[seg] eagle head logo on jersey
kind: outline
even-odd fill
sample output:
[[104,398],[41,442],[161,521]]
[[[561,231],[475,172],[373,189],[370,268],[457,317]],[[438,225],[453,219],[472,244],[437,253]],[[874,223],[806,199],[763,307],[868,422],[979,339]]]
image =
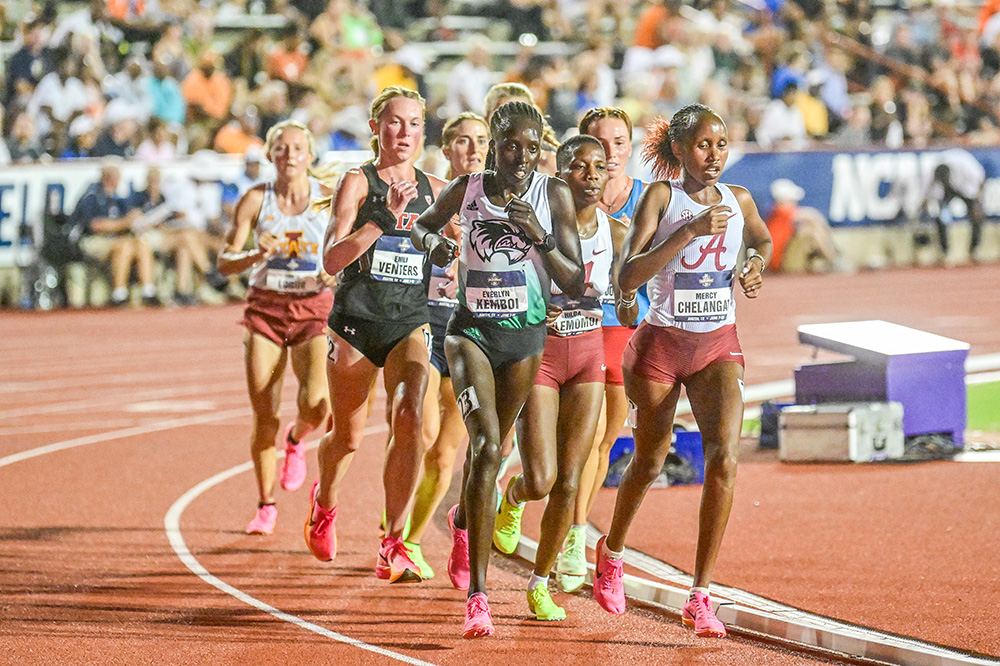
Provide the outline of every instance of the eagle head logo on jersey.
[[489,261],[494,255],[501,254],[506,255],[509,263],[513,264],[523,260],[531,248],[531,242],[523,232],[518,228],[506,221],[495,219],[490,220],[475,220],[472,224],[472,229],[469,237],[471,246],[479,258],[484,261]]

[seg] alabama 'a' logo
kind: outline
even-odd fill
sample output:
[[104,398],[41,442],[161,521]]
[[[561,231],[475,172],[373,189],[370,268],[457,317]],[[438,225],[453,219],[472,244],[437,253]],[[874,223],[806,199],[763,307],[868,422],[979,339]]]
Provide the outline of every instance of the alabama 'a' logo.
[[497,219],[490,220],[474,220],[469,238],[470,243],[477,256],[484,262],[488,262],[496,255],[505,255],[510,264],[514,264],[523,260],[531,248],[531,242],[525,234],[518,228],[506,221]]

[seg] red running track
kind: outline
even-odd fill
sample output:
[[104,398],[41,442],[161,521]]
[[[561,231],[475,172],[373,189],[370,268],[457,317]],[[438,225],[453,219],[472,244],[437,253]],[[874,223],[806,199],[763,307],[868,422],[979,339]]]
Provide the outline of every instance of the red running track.
[[[354,493],[341,509],[338,525],[341,553],[335,563],[318,563],[305,551],[301,527],[307,511],[305,490],[279,496],[279,530],[269,539],[241,533],[255,508],[255,491],[248,460],[249,415],[243,379],[238,306],[150,311],[4,313],[0,320],[0,496],[4,510],[0,516],[0,664],[286,663],[374,664],[643,663],[803,664],[831,661],[736,637],[719,642],[695,638],[674,616],[636,607],[619,618],[602,613],[586,592],[558,596],[571,618],[556,624],[529,621],[523,591],[526,565],[495,555],[489,584],[499,638],[469,642],[458,637],[465,595],[450,588],[443,571],[448,545],[441,511],[424,549],[440,576],[416,586],[388,586],[372,576],[381,504],[379,477],[384,428],[375,418],[348,481]],[[740,472],[736,506],[717,571],[717,580],[817,613],[986,654],[1000,655],[995,609],[1000,605],[1000,570],[995,552],[1000,500],[995,464],[945,463],[867,467],[782,465],[750,448]],[[795,340],[796,324],[876,317],[969,341],[974,355],[1000,352],[999,266],[795,278],[771,275],[758,303],[740,302],[741,334],[748,361],[748,384],[790,378],[793,366],[809,355]],[[634,529],[628,545],[684,568],[691,566],[698,488],[675,488],[652,492],[638,519],[654,529]],[[594,515],[595,525],[606,527],[615,495],[604,490]],[[288,385],[282,418],[291,416],[292,388]],[[310,479],[318,474],[310,454]]]

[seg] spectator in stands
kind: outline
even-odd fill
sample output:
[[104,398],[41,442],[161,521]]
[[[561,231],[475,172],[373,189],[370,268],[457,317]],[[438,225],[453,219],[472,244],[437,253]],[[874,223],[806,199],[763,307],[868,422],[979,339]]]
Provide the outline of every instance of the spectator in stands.
[[147,125],[146,132],[147,136],[142,140],[137,149],[135,157],[140,161],[159,164],[176,159],[177,153],[176,138],[162,119],[152,116]]
[[829,111],[820,98],[821,90],[825,80],[825,73],[819,69],[809,70],[806,76],[806,88],[798,92],[795,99],[795,105],[801,113],[807,134],[811,139],[823,139],[829,134]]
[[144,80],[148,91],[151,105],[151,114],[168,124],[179,125],[184,124],[186,113],[186,104],[179,82],[172,74],[167,61],[161,58],[153,61],[153,73]]
[[16,116],[12,126],[11,133],[4,143],[11,163],[30,163],[38,160],[43,154],[43,149],[36,133],[34,120],[28,112],[22,112]]
[[838,254],[827,220],[818,209],[798,205],[805,194],[804,190],[790,179],[780,178],[772,183],[770,189],[774,204],[765,221],[772,238],[773,252],[769,266],[771,270],[798,273],[831,270],[838,262]]
[[969,152],[959,147],[942,151],[939,156],[940,162],[924,181],[924,199],[921,205],[921,210],[926,210],[933,215],[937,229],[939,242],[943,257],[947,262],[950,247],[948,226],[955,218],[950,208],[957,199],[964,205],[971,229],[970,234],[969,257],[973,261],[977,260],[976,251],[980,243],[983,218],[982,203],[982,194],[987,175],[982,164]]
[[105,163],[101,170],[100,180],[89,187],[70,215],[70,223],[81,230],[80,249],[91,260],[110,263],[112,285],[111,304],[116,307],[126,305],[129,299],[128,284],[131,265],[135,264],[140,282],[143,302],[148,305],[160,305],[153,279],[153,256],[149,245],[131,230],[132,223],[139,217],[139,212],[125,215],[126,205],[116,194],[120,181],[120,170],[116,163]]
[[292,111],[289,99],[288,86],[283,81],[270,80],[260,88],[256,96],[258,109],[260,113],[260,133],[266,136],[269,129],[280,121],[288,119]]
[[842,124],[831,140],[834,145],[841,148],[849,148],[858,149],[870,147],[871,143],[869,133],[871,122],[871,111],[867,103],[857,102],[853,106],[846,118],[846,123]]
[[76,11],[67,14],[59,18],[58,23],[49,40],[49,45],[54,48],[59,47],[68,47],[74,38],[90,42],[98,45],[103,37],[113,44],[122,43],[122,33],[109,22],[105,15],[104,0],[90,0],[86,5]]
[[108,106],[104,115],[105,128],[99,136],[94,146],[92,153],[96,157],[114,156],[122,158],[130,158],[134,156],[137,148],[137,137],[139,125],[132,107],[125,100],[113,100]]
[[271,51],[267,58],[266,67],[267,74],[270,78],[281,80],[291,85],[300,84],[308,65],[308,56],[303,44],[302,37],[297,27],[289,26],[286,30],[282,39]]
[[779,97],[768,102],[765,107],[755,134],[760,147],[769,150],[779,150],[783,149],[800,150],[804,149],[808,142],[804,120],[800,111],[794,103],[798,93],[798,84],[793,80],[788,80]]
[[184,50],[183,33],[183,25],[178,21],[168,24],[162,35],[152,49],[151,60],[155,63],[161,63],[172,77],[178,81],[184,81],[191,69]]
[[88,115],[79,115],[70,123],[68,131],[68,144],[58,158],[62,160],[84,158],[95,156],[94,150],[100,131],[98,124]]
[[900,104],[897,98],[896,86],[891,78],[887,76],[879,76],[874,81],[870,90],[872,99],[869,105],[870,117],[869,139],[872,143],[884,145],[889,148],[898,148],[903,144],[904,134],[900,110]]
[[268,41],[264,32],[255,28],[243,32],[238,43],[224,55],[224,67],[227,74],[237,90],[255,91],[265,78],[264,74]]
[[475,35],[467,41],[466,56],[454,66],[449,76],[446,105],[447,115],[453,117],[467,111],[479,111],[490,87],[496,81],[496,75],[491,66],[490,40],[482,35]]
[[214,50],[205,50],[198,61],[198,67],[190,72],[184,81],[181,88],[186,104],[186,119],[189,124],[197,124],[213,133],[228,116],[232,99],[232,85],[225,73],[219,69],[220,59]]
[[258,134],[260,126],[260,117],[257,107],[251,104],[247,106],[244,110],[222,127],[215,136],[214,147],[217,152],[244,155],[251,147],[260,148],[265,144]]
[[141,123],[146,123],[152,111],[152,103],[143,68],[143,62],[137,57],[132,56],[128,59],[123,70],[107,77],[103,86],[103,94],[110,100],[122,100],[128,104],[137,120]]
[[66,52],[62,52],[56,57],[59,64],[57,69],[43,77],[34,91],[27,105],[27,110],[36,121],[36,130],[44,142],[45,138],[58,134],[75,116],[85,111],[88,103],[87,91],[79,75],[79,63]]
[[17,99],[22,97],[27,98],[44,76],[53,70],[50,53],[46,46],[45,35],[45,23],[36,18],[24,24],[22,31],[22,45],[6,60],[4,103],[10,105]]

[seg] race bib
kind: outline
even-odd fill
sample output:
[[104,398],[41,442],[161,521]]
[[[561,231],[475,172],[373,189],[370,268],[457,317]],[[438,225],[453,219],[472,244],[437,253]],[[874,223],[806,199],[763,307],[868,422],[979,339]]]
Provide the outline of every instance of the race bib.
[[375,243],[370,272],[371,276],[376,280],[404,284],[419,284],[422,280],[422,265],[424,258],[424,254],[414,248],[407,237],[389,236],[383,235],[377,239]]
[[315,263],[294,257],[289,258],[275,257],[270,260],[265,278],[265,287],[271,290],[286,293],[315,293],[323,289],[324,285],[318,278],[318,268]]
[[563,309],[558,316],[549,326],[552,331],[560,337],[567,337],[598,329],[602,326],[603,316],[603,310],[600,305],[600,301],[595,298],[586,298],[579,300],[570,299],[562,295],[552,295],[553,303]]
[[601,297],[600,302],[603,304],[611,305],[615,305],[615,299],[614,288],[610,281],[604,293]]
[[469,310],[479,317],[494,319],[504,319],[526,313],[528,309],[528,292],[524,270],[490,272],[469,270],[467,274],[467,282],[465,286],[466,305]]
[[732,271],[721,272],[699,272],[695,273],[679,272],[675,274],[674,285],[673,316],[675,320],[683,322],[718,322],[725,321],[730,312],[731,300]]
[[445,268],[434,265],[432,268],[428,291],[428,302],[432,304],[453,306],[458,303],[456,298],[447,296],[447,287],[453,280],[446,275]]

